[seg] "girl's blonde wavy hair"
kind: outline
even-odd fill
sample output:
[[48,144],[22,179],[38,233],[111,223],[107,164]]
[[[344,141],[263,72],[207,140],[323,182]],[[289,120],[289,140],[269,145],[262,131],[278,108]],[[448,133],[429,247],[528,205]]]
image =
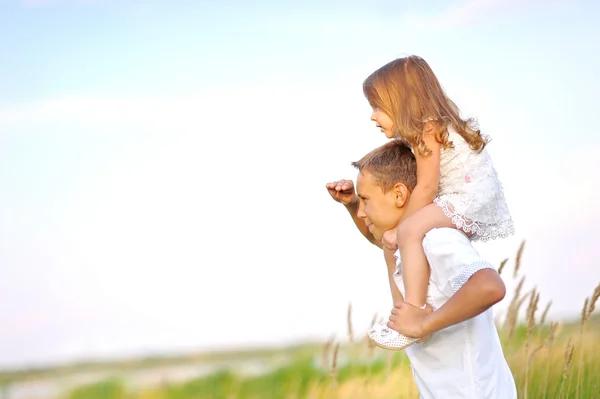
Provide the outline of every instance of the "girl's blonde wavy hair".
[[448,98],[432,70],[425,60],[417,56],[410,56],[403,58],[399,58],[383,66],[371,74],[363,83],[363,91],[370,104],[374,108],[378,107],[390,117],[394,123],[395,136],[407,142],[423,156],[428,156],[432,152],[424,145],[423,136],[425,123],[430,120],[435,121],[433,132],[437,141],[445,148],[453,148],[453,143],[449,141],[448,126],[452,126],[464,139],[473,151],[482,151],[488,142],[487,137],[481,135],[476,122],[473,118],[463,120],[455,103]]

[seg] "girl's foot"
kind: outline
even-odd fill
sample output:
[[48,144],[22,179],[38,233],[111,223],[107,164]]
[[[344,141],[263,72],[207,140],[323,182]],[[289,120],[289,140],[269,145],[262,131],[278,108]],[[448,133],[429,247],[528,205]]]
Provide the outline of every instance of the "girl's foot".
[[415,344],[425,341],[429,337],[421,338],[410,338],[391,329],[385,324],[380,324],[372,327],[368,332],[368,336],[375,345],[383,349],[395,351],[401,351]]

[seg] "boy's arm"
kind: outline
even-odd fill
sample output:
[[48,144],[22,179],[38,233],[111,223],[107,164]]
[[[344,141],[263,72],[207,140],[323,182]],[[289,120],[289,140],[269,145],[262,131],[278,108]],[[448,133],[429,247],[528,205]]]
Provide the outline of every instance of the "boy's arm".
[[430,313],[424,318],[422,328],[424,337],[445,328],[462,322],[477,316],[485,311],[503,299],[506,293],[506,289],[503,281],[497,272],[493,269],[482,269],[472,275],[444,305],[434,312]]
[[358,212],[359,199],[355,191],[353,181],[344,179],[335,182],[327,183],[326,186],[331,197],[337,202],[343,204],[351,216],[354,223],[363,236],[370,242],[382,249],[382,243],[376,239],[368,229],[364,221],[357,216]]
[[389,327],[410,337],[424,337],[443,329],[470,319],[479,315],[504,298],[506,290],[503,281],[494,269],[483,269],[474,273],[456,292],[447,302],[434,312],[428,313],[423,310],[402,301],[397,301],[390,317]]

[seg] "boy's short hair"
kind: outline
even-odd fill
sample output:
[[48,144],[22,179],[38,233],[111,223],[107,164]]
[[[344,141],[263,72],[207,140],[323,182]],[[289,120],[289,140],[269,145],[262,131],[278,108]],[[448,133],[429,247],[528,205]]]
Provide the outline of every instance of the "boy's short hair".
[[411,150],[406,144],[399,140],[393,140],[373,150],[358,161],[352,163],[361,173],[365,171],[371,173],[376,184],[380,186],[384,192],[390,191],[397,182],[405,184],[411,192],[415,187],[417,182],[416,171],[416,160]]

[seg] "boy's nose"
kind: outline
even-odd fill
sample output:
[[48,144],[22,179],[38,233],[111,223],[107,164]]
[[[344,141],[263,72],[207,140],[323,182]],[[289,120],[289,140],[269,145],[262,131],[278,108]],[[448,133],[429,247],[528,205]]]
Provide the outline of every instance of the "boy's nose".
[[357,212],[357,217],[363,219],[367,218],[366,217],[366,214],[364,213],[363,206],[361,201],[359,201],[359,204]]

